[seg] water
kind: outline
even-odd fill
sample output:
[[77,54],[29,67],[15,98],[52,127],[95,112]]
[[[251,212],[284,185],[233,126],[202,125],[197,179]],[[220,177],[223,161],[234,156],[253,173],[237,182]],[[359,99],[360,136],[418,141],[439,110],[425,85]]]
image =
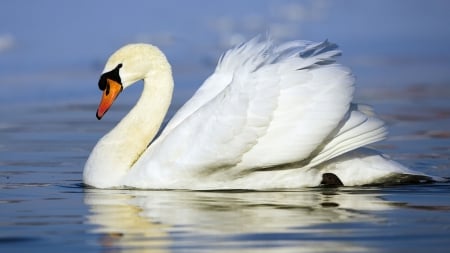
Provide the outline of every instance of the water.
[[[353,69],[358,79],[356,100],[373,105],[380,117],[386,121],[390,129],[389,139],[373,145],[402,163],[420,171],[446,177],[450,176],[450,53],[447,49],[450,37],[446,2],[432,1],[424,5],[420,1],[359,3],[351,1],[339,4],[325,1],[298,2],[284,1],[265,1],[208,5],[199,1],[189,6],[178,6],[172,14],[162,11],[173,6],[174,2],[135,2],[139,7],[123,6],[119,3],[82,1],[61,4],[57,1],[42,1],[36,6],[23,7],[19,0],[1,7],[0,24],[9,24],[0,28],[0,199],[0,252],[293,252],[447,252],[450,245],[450,183],[387,187],[311,188],[280,192],[227,191],[223,192],[101,190],[84,188],[81,183],[82,167],[94,143],[125,114],[138,96],[140,86],[126,91],[102,121],[96,121],[95,112],[100,94],[95,85],[103,63],[109,53],[122,44],[131,41],[150,41],[162,45],[173,65],[177,89],[171,113],[186,99],[213,68],[219,53],[234,40],[253,35],[268,27],[280,38],[329,39],[337,42],[345,49],[342,61]],[[107,19],[100,14],[106,4],[112,16],[120,19]],[[144,15],[146,10],[154,10],[155,15]],[[134,10],[141,15],[124,15]],[[381,25],[386,19],[390,25]]]
[[[109,113],[109,121],[97,121],[94,116],[96,104],[80,103],[16,107],[13,111],[6,108],[1,109],[2,116],[9,121],[1,125],[1,172],[0,247],[3,252],[22,252],[32,248],[35,252],[63,251],[68,252],[92,251],[117,252],[201,252],[221,251],[276,252],[334,252],[338,251],[371,252],[400,252],[446,251],[449,245],[448,236],[450,228],[450,184],[369,188],[344,188],[334,189],[314,188],[283,192],[241,192],[143,191],[86,189],[81,186],[82,166],[94,142],[128,109],[129,105],[119,106]],[[376,105],[392,127],[392,138],[377,145],[398,160],[420,170],[442,176],[449,176],[449,122],[448,97],[436,100],[437,95],[424,92],[411,105],[409,100],[413,95],[404,90],[405,99],[375,97]]]

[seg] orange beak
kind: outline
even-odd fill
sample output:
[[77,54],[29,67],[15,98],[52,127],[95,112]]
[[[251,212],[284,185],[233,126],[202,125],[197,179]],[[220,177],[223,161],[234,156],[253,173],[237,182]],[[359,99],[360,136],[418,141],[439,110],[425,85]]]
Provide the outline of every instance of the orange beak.
[[111,79],[107,79],[107,83],[106,87],[103,92],[102,96],[101,101],[98,107],[96,116],[99,121],[112,105],[115,100],[122,90],[123,88],[121,84]]

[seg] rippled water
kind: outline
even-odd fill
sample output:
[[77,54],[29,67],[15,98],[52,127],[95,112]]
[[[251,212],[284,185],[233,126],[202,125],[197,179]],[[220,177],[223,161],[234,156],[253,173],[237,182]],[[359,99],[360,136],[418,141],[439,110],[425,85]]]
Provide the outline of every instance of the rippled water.
[[[450,184],[441,184],[371,188],[313,188],[282,192],[253,192],[231,191],[220,192],[101,190],[83,188],[81,182],[82,166],[94,143],[128,109],[130,105],[117,105],[103,121],[97,121],[94,116],[96,105],[87,103],[73,104],[22,106],[12,111],[5,107],[0,110],[5,121],[0,124],[0,186],[1,190],[0,211],[0,248],[2,252],[23,252],[31,249],[35,252],[207,252],[215,251],[264,252],[380,252],[421,252],[425,251],[444,252],[449,248],[450,216]],[[401,100],[393,93],[371,92],[372,101],[391,126],[392,134],[391,139],[376,145],[398,160],[420,170],[442,176],[450,176],[450,135],[448,129],[450,120],[449,97],[441,91],[439,97],[428,88],[417,96],[410,90],[398,91],[407,96]]]

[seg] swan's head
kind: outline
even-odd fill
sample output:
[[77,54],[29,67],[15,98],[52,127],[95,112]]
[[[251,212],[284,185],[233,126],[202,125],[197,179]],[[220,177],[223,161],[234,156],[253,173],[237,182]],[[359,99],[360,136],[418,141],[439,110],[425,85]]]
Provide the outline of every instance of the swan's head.
[[164,55],[157,47],[147,44],[130,44],[121,48],[111,55],[106,64],[99,81],[98,85],[100,90],[103,91],[102,98],[97,111],[97,118],[101,119],[111,106],[117,97],[122,91],[124,89],[140,80],[144,79],[150,74],[155,71],[160,71],[160,68],[167,65],[167,61]]

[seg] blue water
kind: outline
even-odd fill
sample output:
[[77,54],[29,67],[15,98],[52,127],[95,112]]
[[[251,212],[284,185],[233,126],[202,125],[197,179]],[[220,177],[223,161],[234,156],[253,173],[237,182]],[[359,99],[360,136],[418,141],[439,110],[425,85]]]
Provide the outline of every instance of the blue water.
[[69,2],[47,1],[13,1],[1,3],[0,11],[0,252],[302,252],[425,252],[447,252],[450,245],[450,184],[326,189],[313,188],[284,192],[215,192],[99,190],[82,188],[81,179],[83,164],[96,141],[124,115],[138,97],[141,86],[133,87],[123,93],[115,106],[102,121],[96,121],[95,112],[100,94],[97,87],[97,81],[106,59],[117,47],[130,42],[149,42],[160,46],[166,53],[173,66],[176,84],[175,98],[170,112],[177,109],[213,70],[220,53],[232,45],[257,34],[269,32],[276,40],[297,39],[320,40],[328,39],[340,45],[344,53],[340,61],[353,69],[358,84],[355,100],[371,104],[391,129],[389,139],[374,145],[405,165],[424,172],[445,177],[450,176],[450,32],[448,28],[450,5],[447,1],[255,1],[131,1],[84,1]]

